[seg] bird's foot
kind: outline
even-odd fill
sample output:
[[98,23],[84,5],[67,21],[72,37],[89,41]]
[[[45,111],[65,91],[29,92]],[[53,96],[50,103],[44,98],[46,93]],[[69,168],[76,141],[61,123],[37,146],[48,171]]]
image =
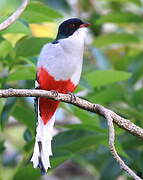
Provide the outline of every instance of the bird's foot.
[[69,94],[71,97],[71,101],[72,103],[76,101],[76,96],[71,92],[66,93]]
[[56,97],[58,96],[58,91],[54,90],[51,90],[53,96]]

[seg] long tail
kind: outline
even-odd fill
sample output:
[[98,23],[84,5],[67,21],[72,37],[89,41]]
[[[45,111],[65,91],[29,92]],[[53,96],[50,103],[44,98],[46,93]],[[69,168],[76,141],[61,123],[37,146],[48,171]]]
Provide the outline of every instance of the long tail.
[[[38,122],[36,130],[36,136],[34,150],[33,155],[31,159],[31,162],[33,162],[33,167],[35,168],[39,167],[41,169],[42,173],[46,173],[46,172],[50,166],[50,162],[49,157],[50,156],[52,155],[51,142],[52,138],[52,134],[55,118],[55,112],[54,110],[52,117],[45,123],[43,120],[42,115],[43,113],[43,118],[46,112],[46,115],[48,110],[49,112],[50,104],[52,103],[56,103],[52,101],[44,98],[38,98],[37,103],[38,101],[37,105],[38,109],[37,107]],[[44,111],[41,115],[40,107],[42,109],[42,105],[43,107],[47,106],[46,110],[47,110],[44,114]],[[39,107],[39,102],[40,100],[43,100],[43,102],[41,101],[41,103]],[[55,108],[56,110],[56,107]]]

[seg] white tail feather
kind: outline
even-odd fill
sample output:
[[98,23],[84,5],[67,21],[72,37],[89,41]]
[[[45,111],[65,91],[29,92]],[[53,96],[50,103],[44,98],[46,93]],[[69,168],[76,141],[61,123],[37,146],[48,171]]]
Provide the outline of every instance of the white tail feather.
[[[45,172],[46,171],[47,171],[50,166],[50,163],[49,156],[53,155],[52,154],[51,144],[52,138],[52,133],[55,119],[55,115],[50,119],[46,125],[45,126],[38,112],[38,123],[36,131],[36,136],[34,150],[33,155],[31,159],[31,162],[33,162],[33,167],[36,168],[38,167],[41,162]],[[39,161],[39,157],[41,161],[40,163]],[[38,111],[39,113],[39,108]]]

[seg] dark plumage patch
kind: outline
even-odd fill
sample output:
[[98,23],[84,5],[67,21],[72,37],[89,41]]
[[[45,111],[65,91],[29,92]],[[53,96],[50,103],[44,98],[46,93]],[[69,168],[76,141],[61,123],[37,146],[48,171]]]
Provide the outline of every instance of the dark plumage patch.
[[57,40],[55,40],[51,43],[54,44],[58,44],[60,42]]
[[76,30],[80,28],[80,25],[84,24],[84,22],[77,18],[73,18],[69,19],[65,21],[61,24],[60,25],[58,31],[57,38],[56,36],[56,41],[60,39],[67,38],[73,34]]
[[[35,97],[34,100],[34,106],[36,115],[37,123],[38,121],[38,97]],[[37,72],[36,74],[36,80],[34,81],[38,81],[37,76]],[[35,88],[35,89],[39,89],[39,86],[38,86],[36,87]],[[38,85],[38,82],[37,83]]]
[[46,171],[43,164],[43,163],[41,159],[41,157],[39,157],[39,161],[38,166],[40,168],[42,176],[43,175],[47,174],[46,173]]
[[38,120],[38,98],[36,98],[38,97],[34,98],[34,105],[36,116],[37,122]]
[[38,141],[38,143],[40,155],[38,158],[39,161],[38,166],[40,168],[42,176],[43,175],[47,174],[46,173],[46,171],[43,164],[41,157],[42,145],[41,141]]

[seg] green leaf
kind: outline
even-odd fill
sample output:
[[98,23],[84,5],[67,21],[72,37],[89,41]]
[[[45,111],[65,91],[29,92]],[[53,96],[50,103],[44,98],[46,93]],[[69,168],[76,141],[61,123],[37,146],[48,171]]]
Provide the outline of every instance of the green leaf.
[[19,168],[13,178],[13,180],[38,180],[40,176],[41,176],[40,171],[39,169],[34,169],[32,165],[31,164],[29,165],[25,165],[24,167],[24,165]]
[[89,135],[91,136],[82,137],[77,140],[75,139],[76,140],[72,142],[67,145],[65,145],[59,148],[74,153],[78,153],[86,151],[89,151],[90,149],[94,149],[98,147],[99,144],[103,144],[105,142],[106,138],[106,136],[100,135],[101,136],[97,135]]
[[143,74],[143,60],[142,62],[143,57],[143,53],[141,52],[135,56],[132,56],[130,66],[129,64],[129,69],[132,73],[133,75],[130,81],[132,84],[135,84],[138,80],[142,78]]
[[58,18],[62,18],[62,15],[60,13],[53,9],[48,7],[48,6],[39,2],[31,2],[28,6],[26,10],[24,12],[21,17],[27,21],[29,23],[39,23],[43,22],[52,21]]
[[51,160],[51,166],[52,168],[56,168],[57,166],[61,164],[65,161],[70,159],[72,156],[69,152],[68,156],[67,153],[66,154],[60,157],[52,157]]
[[89,124],[94,124],[94,123],[98,124],[98,118],[94,113],[94,116],[91,112],[83,111],[84,110],[77,107],[73,107],[73,115],[80,119],[82,123]]
[[89,150],[97,148],[99,144],[105,144],[106,142],[106,138],[107,138],[106,134],[101,134],[101,132],[85,131],[86,130],[75,129],[77,130],[72,130],[66,131],[62,133],[61,132],[58,136],[54,137],[53,141],[53,149],[55,152],[60,151],[65,151],[69,153],[69,152],[73,154],[79,153],[85,151],[89,151]]
[[[32,140],[32,133],[31,132],[28,128],[24,131],[23,136],[25,141],[27,142],[31,142]],[[35,129],[37,128],[33,128],[32,131],[34,130],[35,133]],[[35,138],[35,134],[34,132],[34,136]],[[36,124],[36,123],[35,122],[35,124]]]
[[110,103],[115,101],[122,100],[123,98],[123,96],[124,92],[122,87],[117,84],[113,84],[112,87],[112,89],[110,85],[108,85],[110,86],[102,90],[101,88],[100,92],[96,92],[95,94],[95,91],[89,94],[89,96],[88,94],[86,98],[90,100],[92,102],[96,101],[96,104],[102,104],[103,106],[103,104],[107,105],[105,104]]
[[0,140],[0,154],[2,154],[4,152],[5,148],[4,141],[2,140]]
[[1,42],[0,43],[0,56],[3,57],[7,56],[10,51],[12,50],[12,46],[11,43],[6,40],[5,40]]
[[123,148],[121,144],[120,144],[118,140],[115,145],[117,151],[119,155],[124,156],[122,157],[130,158],[126,152]]
[[118,82],[129,79],[131,76],[131,74],[126,72],[113,70],[98,70],[94,71],[85,75],[84,77],[88,82],[89,83],[94,87],[98,87],[112,83],[117,82]]
[[0,118],[0,122],[2,129],[5,127],[8,121],[9,117],[10,116],[16,102],[17,98],[16,97],[12,97],[7,99],[4,107],[1,114]]
[[9,15],[13,13],[15,11],[18,6],[20,6],[21,1],[14,0],[10,1],[12,0],[0,0],[0,16],[5,15]]
[[109,33],[111,34],[107,34],[96,37],[95,42],[94,40],[94,45],[97,47],[104,47],[108,45],[115,44],[122,44],[135,43],[139,42],[139,39],[134,35],[133,35],[126,33]]
[[[27,35],[31,34],[31,32],[29,28],[27,27],[29,26],[27,26],[23,23],[19,21],[17,21],[14,23],[6,29],[0,32],[0,34],[11,33],[20,33],[27,34]],[[2,22],[5,18],[6,20],[6,16],[4,19],[4,17],[0,17],[0,22]]]
[[2,99],[1,97],[0,102],[0,115],[1,117],[1,113],[5,104],[6,100],[6,98],[4,99],[5,98]]
[[47,38],[43,38],[29,37],[31,38],[27,37],[19,41],[16,45],[16,55],[19,56],[27,57],[37,55],[39,54],[41,49],[43,45],[47,43],[52,41],[51,39]]
[[32,132],[34,131],[35,133],[36,118],[36,116],[34,116],[34,111],[33,111],[29,108],[24,106],[24,107],[20,105],[16,105],[14,109],[13,110],[12,114],[16,119],[17,120],[21,122],[27,126]]
[[106,133],[107,135],[107,131],[106,130],[101,128],[94,124],[94,126],[91,122],[91,124],[87,124],[83,123],[85,124],[77,124],[65,125],[61,127],[70,129],[74,130],[77,130],[82,129],[80,130],[85,130],[97,132],[104,134]]
[[34,66],[16,66],[16,68],[12,70],[13,71],[9,74],[8,79],[8,81],[12,81],[23,80],[35,80],[36,76],[36,72],[35,68],[32,67]]
[[107,23],[105,22],[120,23],[138,23],[143,22],[143,19],[139,16],[133,13],[129,12],[113,12],[111,13],[110,13],[104,16],[100,17],[101,18],[97,20],[96,23],[98,24]]
[[110,180],[108,179],[113,180],[114,180],[118,177],[120,172],[121,172],[121,170],[117,162],[112,158],[111,160],[111,157],[108,161],[106,160],[105,164],[104,162],[104,167],[102,168],[100,180]]
[[133,92],[132,98],[134,103],[136,107],[141,106],[143,106],[143,102],[142,104],[143,100],[143,89],[142,88],[138,90]]
[[137,5],[141,6],[142,4],[141,0],[105,0],[108,1],[114,2],[127,3],[133,3]]
[[142,4],[141,0],[128,0],[128,1],[140,6],[142,5]]
[[31,139],[33,140],[27,142],[24,147],[25,148],[23,148],[25,152],[30,154],[31,153],[32,153],[34,147],[35,141],[35,139]]
[[64,12],[69,13],[71,10],[71,8],[68,2],[66,1],[68,0],[59,0],[61,1],[54,0],[50,1],[52,0],[47,0],[48,5],[54,8],[55,9],[59,10],[60,12]]
[[138,119],[136,120],[141,119],[143,119],[143,115],[142,111],[140,111],[137,109],[133,107],[132,108],[129,104],[127,107],[123,107],[123,106],[118,104],[118,106],[116,105],[114,105],[114,108],[117,110],[115,111],[119,113],[123,115],[121,116],[123,116],[130,119],[132,118],[133,119]]

